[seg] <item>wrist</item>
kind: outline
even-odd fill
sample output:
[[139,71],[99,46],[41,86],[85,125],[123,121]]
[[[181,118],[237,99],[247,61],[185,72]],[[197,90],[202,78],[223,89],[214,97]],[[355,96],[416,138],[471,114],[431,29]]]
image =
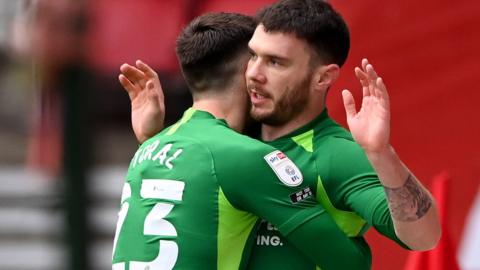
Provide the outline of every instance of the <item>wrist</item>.
[[377,173],[379,177],[381,184],[386,187],[393,188],[402,186],[407,178],[409,171],[404,165],[399,158],[394,149],[391,145],[387,145],[385,148],[374,151],[365,151],[368,159]]
[[140,134],[136,134],[136,136],[137,140],[140,145],[144,143],[144,142],[150,138],[151,137],[146,136],[148,135]]
[[385,147],[374,149],[365,149],[364,151],[368,158],[372,162],[376,160],[385,159],[389,159],[392,157],[396,156],[396,153],[393,147],[389,144],[388,144],[384,146]]

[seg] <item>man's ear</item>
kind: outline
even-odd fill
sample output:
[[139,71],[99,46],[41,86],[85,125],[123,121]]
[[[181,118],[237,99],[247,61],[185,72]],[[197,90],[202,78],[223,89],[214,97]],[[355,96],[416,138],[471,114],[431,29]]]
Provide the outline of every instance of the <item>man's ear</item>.
[[314,80],[314,89],[317,90],[324,91],[329,88],[335,82],[339,75],[340,71],[340,67],[336,64],[330,64],[326,65],[322,65],[318,67],[315,71]]

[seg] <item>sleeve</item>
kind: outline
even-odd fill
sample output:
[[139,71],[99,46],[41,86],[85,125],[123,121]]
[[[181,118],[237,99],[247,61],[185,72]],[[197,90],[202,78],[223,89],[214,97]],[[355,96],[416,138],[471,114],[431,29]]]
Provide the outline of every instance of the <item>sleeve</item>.
[[[276,226],[282,235],[302,252],[323,269],[369,269],[369,261],[349,238],[343,233],[330,216],[318,203],[313,196],[311,189],[303,180],[301,173],[294,163],[280,151],[273,151],[256,155],[250,155],[241,162],[237,162],[233,167],[225,166],[221,169],[217,168],[218,179],[230,179],[221,184],[226,197],[234,207],[254,214],[269,221]],[[342,260],[341,257],[348,257],[350,260]]]
[[335,149],[330,150],[331,155],[327,168],[320,168],[328,171],[329,182],[327,189],[329,196],[339,196],[339,206],[344,209],[349,209],[361,216],[367,223],[375,228],[378,232],[396,242],[405,248],[409,249],[396,235],[394,228],[392,219],[389,211],[388,204],[384,190],[378,177],[360,146],[356,142],[341,138],[336,138]]
[[[328,213],[324,212],[310,220],[304,221],[303,224],[286,236],[288,240],[297,248],[307,254],[322,270],[335,269],[371,269],[371,263],[367,254],[363,254],[361,250],[355,246],[354,242],[343,233],[335,223]],[[315,207],[318,209],[321,207]]]

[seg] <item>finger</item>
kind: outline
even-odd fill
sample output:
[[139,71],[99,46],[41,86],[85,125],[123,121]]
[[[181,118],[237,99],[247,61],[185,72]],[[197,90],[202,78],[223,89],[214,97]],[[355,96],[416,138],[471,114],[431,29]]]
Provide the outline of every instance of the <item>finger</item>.
[[163,91],[161,87],[155,87],[153,80],[149,80],[146,85],[148,90],[148,96],[153,102],[155,98],[155,102],[162,103],[163,105],[164,101],[164,96]]
[[122,74],[120,74],[118,78],[120,83],[127,92],[129,96],[130,99],[132,100],[137,96],[138,92],[139,89],[133,84],[132,83],[127,77]]
[[148,95],[147,96],[150,101],[154,103],[156,108],[158,108],[159,104],[159,100],[158,93],[155,89],[154,83],[150,81],[148,81],[146,86],[147,86]]
[[125,76],[134,84],[138,85],[143,88],[144,88],[146,83],[146,78],[147,80],[145,73],[139,69],[133,66],[127,64],[123,64],[120,68],[120,70],[124,76]]
[[158,78],[158,76],[156,72],[149,66],[147,64],[140,60],[138,60],[136,61],[136,65],[143,73],[150,78]]
[[355,69],[355,74],[356,76],[359,80],[362,86],[365,87],[369,85],[369,81],[368,74],[364,72],[364,71],[357,67]]
[[345,109],[347,117],[347,119],[349,118],[353,118],[356,114],[356,109],[355,102],[353,96],[350,91],[345,89],[345,90],[342,91],[342,96]]
[[376,83],[377,87],[376,88],[376,96],[382,98],[382,99],[384,102],[388,102],[389,101],[389,97],[387,89],[384,83],[382,78],[380,77],[378,77]]
[[366,71],[366,67],[369,63],[367,58],[363,58],[361,62],[361,64],[363,71]]
[[369,86],[369,82],[367,74],[360,69],[361,68],[356,67],[355,70],[355,74],[356,76],[359,80],[362,86],[362,92],[364,97],[370,95]]
[[378,77],[377,73],[376,72],[371,64],[367,64],[366,68],[366,72],[368,75],[370,80],[375,81]]
[[375,94],[376,80],[377,76],[371,64],[367,64],[364,72],[366,79],[368,82],[368,87],[369,95],[371,96],[375,96]]
[[153,82],[151,80],[147,82],[148,96],[149,101],[152,105],[154,109],[160,113],[161,117],[161,125],[163,128],[165,113],[165,108],[163,92],[162,93],[161,88],[156,88]]
[[[122,74],[126,75],[126,76],[132,73],[133,73],[136,68],[136,67],[133,66],[126,63],[125,63],[120,66],[120,70]],[[123,74],[125,73],[127,73],[127,74]]]

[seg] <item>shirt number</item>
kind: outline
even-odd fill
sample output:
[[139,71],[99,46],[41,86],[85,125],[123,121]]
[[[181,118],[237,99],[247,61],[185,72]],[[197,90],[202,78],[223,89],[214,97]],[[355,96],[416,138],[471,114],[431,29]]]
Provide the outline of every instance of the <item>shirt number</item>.
[[[180,201],[182,200],[185,183],[181,181],[162,179],[143,179],[140,194],[142,198],[161,199]],[[177,237],[177,232],[173,224],[164,219],[173,209],[175,205],[167,202],[161,202],[155,204],[146,217],[144,223],[144,235],[151,235]],[[154,270],[172,269],[174,266],[178,257],[178,246],[176,242],[169,240],[159,240],[159,254],[154,260],[149,262],[135,261],[131,261],[129,269],[134,270],[143,270],[147,269]],[[131,191],[129,183],[125,183],[122,194],[122,204],[117,225],[113,249],[115,253],[117,241],[129,208],[129,203],[124,201],[131,196]],[[125,262],[112,264],[112,270],[125,270]]]

